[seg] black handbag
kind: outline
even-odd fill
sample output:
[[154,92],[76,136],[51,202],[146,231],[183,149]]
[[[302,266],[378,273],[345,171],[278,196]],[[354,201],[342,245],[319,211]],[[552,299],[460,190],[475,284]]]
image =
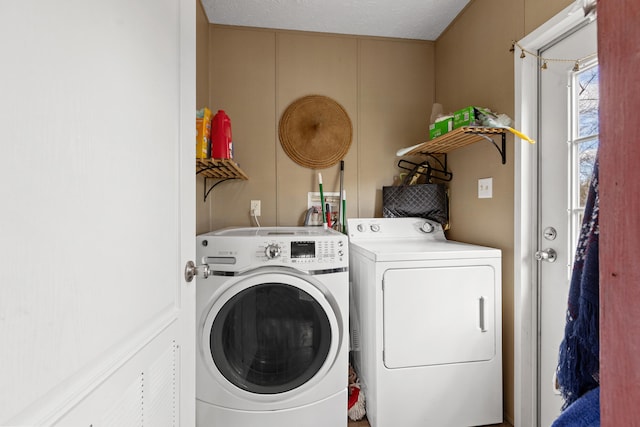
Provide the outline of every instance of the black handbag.
[[448,212],[448,198],[445,184],[440,183],[436,184],[422,184],[391,186],[383,186],[383,217],[387,218],[404,217],[417,217],[429,219],[437,222],[445,226],[448,224],[449,217]]

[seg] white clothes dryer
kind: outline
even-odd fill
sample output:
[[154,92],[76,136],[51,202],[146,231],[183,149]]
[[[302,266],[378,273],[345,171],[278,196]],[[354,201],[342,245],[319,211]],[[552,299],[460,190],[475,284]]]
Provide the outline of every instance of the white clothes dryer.
[[348,324],[349,291],[348,274],[348,241],[346,235],[319,227],[264,227],[260,228],[229,228],[197,236],[197,262],[208,266],[207,277],[197,279],[197,300],[196,415],[198,427],[222,426],[245,427],[322,427],[347,426]]
[[375,219],[348,219],[348,231],[350,242],[350,270],[354,311],[359,329],[356,333],[359,347],[353,354],[354,366],[359,375],[366,398],[368,419],[372,427],[421,426],[455,427],[500,424],[503,419],[502,382],[501,281],[501,252],[497,249],[466,244],[447,240],[440,224],[420,218],[379,218]]

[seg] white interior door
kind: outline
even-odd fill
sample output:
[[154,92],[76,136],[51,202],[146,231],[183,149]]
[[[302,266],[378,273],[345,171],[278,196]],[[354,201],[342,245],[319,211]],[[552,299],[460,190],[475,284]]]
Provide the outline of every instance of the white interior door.
[[1,1],[0,6],[0,189],[2,208],[0,212],[0,364],[0,425],[194,425],[194,338],[195,284],[186,284],[182,274],[186,260],[195,258],[194,216],[195,4],[194,0],[61,0]]
[[[558,361],[558,351],[564,332],[569,284],[574,251],[585,202],[586,192],[597,147],[598,111],[598,80],[597,65],[594,58],[592,62],[583,62],[579,70],[574,70],[574,62],[547,61],[547,68],[539,71],[540,94],[538,180],[539,199],[538,236],[538,258],[550,256],[539,261],[539,279],[538,294],[539,308],[538,323],[540,340],[538,366],[539,426],[548,427],[559,414],[563,401],[555,387],[554,376]],[[597,51],[596,21],[553,43],[539,53],[542,57],[552,59],[575,59],[587,57]]]

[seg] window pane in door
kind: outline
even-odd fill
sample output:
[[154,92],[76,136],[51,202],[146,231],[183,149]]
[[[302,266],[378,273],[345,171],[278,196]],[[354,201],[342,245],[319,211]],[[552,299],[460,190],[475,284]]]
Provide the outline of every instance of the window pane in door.
[[580,70],[572,72],[570,78],[570,83],[572,87],[570,105],[570,123],[572,131],[569,137],[569,146],[571,162],[571,183],[570,228],[569,253],[573,254],[578,240],[582,219],[599,144],[599,69],[596,61],[590,64],[582,65]]
[[577,73],[576,78],[576,89],[577,93],[578,109],[577,113],[578,117],[578,138],[586,137],[599,134],[599,122],[598,118],[599,106],[599,67],[596,65]]
[[597,152],[599,140],[596,139],[585,141],[580,143],[578,147],[579,152],[578,156],[579,166],[578,164],[579,176],[579,187],[580,185],[579,193],[580,197],[579,202],[579,207],[584,208],[593,171],[593,169]]

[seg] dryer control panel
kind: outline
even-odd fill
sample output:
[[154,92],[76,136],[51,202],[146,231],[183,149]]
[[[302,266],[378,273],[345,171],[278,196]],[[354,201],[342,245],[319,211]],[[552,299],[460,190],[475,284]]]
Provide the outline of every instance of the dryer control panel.
[[426,241],[445,241],[446,239],[442,225],[435,221],[419,218],[406,217],[404,218],[353,218],[347,220],[349,238],[353,241],[364,240],[373,240],[392,239],[397,240],[417,238]]

